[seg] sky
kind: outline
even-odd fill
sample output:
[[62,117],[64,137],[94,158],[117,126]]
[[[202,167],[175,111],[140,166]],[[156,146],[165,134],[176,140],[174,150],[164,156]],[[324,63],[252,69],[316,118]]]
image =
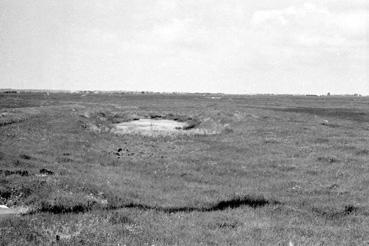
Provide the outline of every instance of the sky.
[[245,94],[265,93],[286,94],[349,94],[356,93],[369,95],[369,0],[363,0],[212,0],[11,0],[0,0],[0,88],[36,89],[95,90],[154,91],[161,92],[215,92]]

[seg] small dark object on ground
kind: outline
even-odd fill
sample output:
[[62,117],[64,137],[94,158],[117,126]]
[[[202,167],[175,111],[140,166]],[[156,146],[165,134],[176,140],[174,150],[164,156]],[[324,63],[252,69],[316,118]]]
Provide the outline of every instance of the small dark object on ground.
[[121,152],[122,150],[122,148],[120,148],[119,147],[118,152]]
[[73,162],[73,159],[63,155],[64,156],[58,157],[57,156],[56,161],[59,163],[64,163]]
[[340,161],[338,159],[334,157],[329,157],[330,156],[326,157],[318,157],[317,160],[321,162],[336,163]]
[[352,205],[346,205],[344,209],[344,213],[347,215],[351,214],[352,213],[357,211],[358,209],[358,208]]
[[234,229],[238,227],[239,226],[238,223],[234,222],[233,223],[221,222],[223,223],[218,223],[215,225],[219,228],[224,229]]
[[97,116],[105,118],[106,116],[107,115],[103,112],[99,112],[98,111]]
[[321,124],[321,125],[333,128],[337,128],[340,126],[336,124],[332,124],[324,122],[322,123]]
[[[233,129],[229,128],[225,128],[224,131],[224,133],[229,134],[229,133],[233,133],[235,131]],[[277,143],[278,143],[278,142],[277,141]]]
[[329,186],[328,189],[336,189],[340,186],[337,184],[333,184]]
[[54,172],[51,171],[44,168],[42,170],[41,168],[39,172],[41,173],[39,174],[53,175],[54,175]]
[[153,119],[158,119],[162,118],[162,116],[157,114],[150,114],[150,118]]
[[32,157],[26,154],[22,154],[21,153],[20,158],[27,160],[33,159],[32,158]]
[[200,124],[200,121],[196,120],[192,120],[192,119],[188,121],[186,125],[186,126],[183,127],[183,130],[188,130],[192,129],[196,127]]

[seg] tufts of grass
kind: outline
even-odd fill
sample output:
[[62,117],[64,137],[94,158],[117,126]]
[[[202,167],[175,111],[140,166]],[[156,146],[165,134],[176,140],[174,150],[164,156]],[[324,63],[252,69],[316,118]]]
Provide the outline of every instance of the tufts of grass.
[[0,218],[0,245],[43,245],[48,239],[40,232],[38,228],[33,227],[26,218],[10,216],[11,217]]
[[114,211],[116,212],[112,212],[110,217],[108,221],[114,225],[119,224],[133,224],[135,223],[133,219],[129,216],[131,216],[129,213],[120,211]]

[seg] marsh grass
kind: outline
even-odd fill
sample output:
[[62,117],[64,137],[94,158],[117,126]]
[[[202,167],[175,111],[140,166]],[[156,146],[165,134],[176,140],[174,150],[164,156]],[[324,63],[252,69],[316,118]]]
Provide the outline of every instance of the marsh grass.
[[[354,102],[347,98],[267,97],[227,96],[215,101],[200,95],[90,95],[52,94],[48,97],[38,94],[21,94],[15,97],[10,95],[0,97],[0,104],[5,111],[14,110],[24,113],[40,112],[36,116],[17,122],[0,126],[0,202],[11,207],[28,207],[29,214],[0,218],[1,245],[146,245],[287,245],[290,241],[297,245],[359,245],[369,240],[368,213],[368,135],[365,127],[367,114],[367,97]],[[201,123],[216,127],[226,125],[229,131],[221,130],[215,134],[186,136],[168,136],[116,135],[104,130],[96,131],[88,127],[93,124],[100,129],[112,123],[133,118],[142,115],[149,117],[166,116],[181,120],[200,119]],[[336,127],[322,125],[322,119],[326,119]]]

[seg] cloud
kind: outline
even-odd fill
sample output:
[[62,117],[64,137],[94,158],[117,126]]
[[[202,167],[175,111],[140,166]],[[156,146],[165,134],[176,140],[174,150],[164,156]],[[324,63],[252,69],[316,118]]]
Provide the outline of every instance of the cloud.
[[21,80],[50,86],[50,81],[55,81],[55,87],[122,89],[243,92],[291,92],[304,90],[301,84],[311,80],[317,90],[325,90],[330,87],[318,85],[322,81],[360,80],[361,89],[367,90],[364,84],[369,77],[364,72],[364,65],[368,60],[368,0],[282,0],[278,1],[260,0],[185,0],[137,0],[133,1],[119,0],[87,0],[73,1],[41,0],[29,5],[27,0],[5,0],[0,3],[0,26],[4,33],[0,47],[3,63],[9,65],[0,67],[0,80],[14,83]]
[[369,25],[369,10],[358,9],[341,12],[331,10],[324,6],[318,5],[311,3],[306,3],[301,6],[291,6],[287,8],[270,10],[259,10],[254,13],[251,20],[254,30],[261,32],[267,32],[276,39],[284,37],[282,41],[297,45],[309,47],[314,46],[335,47],[348,47],[364,45],[367,42]]
[[[329,1],[324,0],[320,3],[312,1],[299,5],[295,5],[282,8],[255,11],[251,18],[251,32],[253,36],[255,64],[265,64],[264,69],[274,69],[304,74],[306,71],[314,68],[314,72],[328,77],[346,77],[357,78],[363,85],[368,76],[365,68],[369,62],[369,36],[368,32],[369,28],[369,9],[363,8],[358,8],[354,5],[344,10],[336,7]],[[258,67],[262,69],[263,65]]]
[[322,4],[332,9],[338,10],[341,11],[356,10],[369,9],[369,1],[365,0],[313,0],[313,3],[318,4],[316,5]]
[[[369,89],[367,67],[369,63],[369,8],[364,7],[364,2],[339,1],[335,3],[329,0],[316,1],[311,0],[301,4],[287,6],[280,8],[256,10],[253,14],[250,21],[251,25],[250,34],[253,44],[251,65],[260,64],[254,68],[277,77],[295,81],[302,88],[308,83],[314,92],[324,88],[332,91],[337,89],[351,91],[359,88],[363,90]],[[356,84],[357,88],[349,87],[347,81]],[[288,88],[292,88],[290,81]]]

